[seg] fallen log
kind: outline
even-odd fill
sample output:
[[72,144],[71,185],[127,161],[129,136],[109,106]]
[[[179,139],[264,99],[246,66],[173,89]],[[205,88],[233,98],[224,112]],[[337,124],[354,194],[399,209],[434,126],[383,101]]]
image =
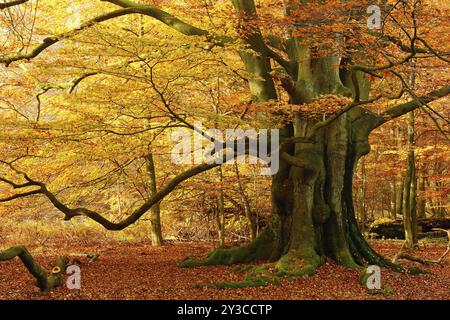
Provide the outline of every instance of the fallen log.
[[17,247],[12,247],[6,250],[0,252],[0,261],[4,261],[11,260],[17,257],[20,259],[27,269],[33,276],[36,280],[36,286],[42,291],[49,291],[56,287],[63,285],[63,276],[65,272],[68,265],[68,261],[67,257],[63,256],[59,257],[55,262],[52,270],[49,274],[45,272],[43,268],[35,261],[33,257],[29,252],[24,246],[19,246]]
[[[368,230],[375,238],[398,239],[404,239],[404,226],[402,220],[394,220],[396,221],[384,222],[374,225],[369,226]],[[425,219],[418,219],[418,238],[429,237],[439,237],[444,236],[441,232],[437,232],[432,229],[443,229],[447,230],[450,229],[450,218],[429,218]]]

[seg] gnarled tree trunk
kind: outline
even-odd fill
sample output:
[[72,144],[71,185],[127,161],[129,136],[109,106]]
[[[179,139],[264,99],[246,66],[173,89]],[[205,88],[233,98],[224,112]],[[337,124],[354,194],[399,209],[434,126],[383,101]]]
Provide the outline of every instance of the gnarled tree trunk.
[[[182,266],[242,263],[265,260],[274,261],[276,269],[280,274],[309,275],[314,273],[317,267],[325,261],[325,257],[330,257],[340,264],[353,268],[366,262],[383,266],[394,266],[372,250],[359,231],[355,217],[352,194],[352,178],[356,164],[360,157],[369,152],[368,135],[377,125],[378,118],[369,111],[356,107],[339,117],[329,125],[316,130],[315,126],[320,120],[298,113],[291,122],[280,131],[281,143],[290,139],[314,136],[311,142],[296,143],[281,155],[279,172],[274,175],[272,183],[272,220],[264,232],[248,245],[242,247],[215,250],[204,262],[185,261]],[[357,95],[362,99],[367,99],[369,86],[364,77],[357,73],[355,77],[359,86],[354,88],[350,71],[340,70],[339,65],[342,61],[335,55],[313,58],[308,48],[293,41],[291,50],[293,59],[303,58],[298,65],[298,69],[289,76],[296,77],[296,82],[284,84],[292,104],[308,103],[322,94]],[[254,101],[261,102],[277,98],[271,76],[271,68],[264,56],[252,56],[247,53],[243,60],[249,72],[255,76],[249,82]]]
[[[450,87],[446,86],[390,108],[379,115],[360,107],[368,101],[370,83],[365,77],[365,73],[381,77],[377,72],[393,71],[393,66],[402,65],[418,53],[412,39],[411,47],[400,44],[400,48],[409,54],[398,62],[378,65],[377,61],[370,61],[369,54],[359,45],[358,28],[345,35],[336,31],[330,34],[331,41],[300,39],[296,30],[296,10],[305,3],[298,1],[286,1],[284,11],[288,19],[282,23],[293,23],[293,28],[287,28],[285,36],[279,41],[263,34],[256,23],[257,13],[255,0],[230,0],[238,13],[238,33],[242,42],[239,54],[247,72],[249,89],[254,103],[263,103],[272,100],[284,103],[283,96],[279,97],[274,82],[275,78],[289,97],[289,103],[294,105],[310,103],[321,95],[336,95],[352,97],[351,109],[342,108],[330,122],[325,121],[318,127],[319,120],[295,113],[293,121],[284,127],[281,136],[286,141],[296,140],[282,154],[279,172],[273,177],[272,190],[273,219],[264,232],[246,246],[229,249],[219,249],[213,252],[203,264],[226,264],[264,260],[276,261],[276,267],[281,273],[312,274],[327,256],[348,267],[354,267],[365,262],[385,266],[391,264],[371,249],[358,229],[353,208],[352,189],[353,172],[358,159],[369,151],[368,136],[372,130],[389,120],[396,118],[432,101],[450,94]],[[3,181],[16,189],[33,186],[39,189],[6,198],[4,202],[32,195],[43,194],[64,214],[67,221],[77,216],[86,216],[101,224],[109,230],[121,230],[134,223],[186,179],[217,166],[217,164],[202,164],[184,172],[173,179],[124,220],[115,224],[97,212],[84,208],[70,208],[62,203],[43,183],[35,181],[24,174],[27,184],[18,184],[3,178]],[[90,20],[81,28],[46,39],[28,54],[7,55],[0,59],[0,63],[8,65],[15,61],[34,58],[54,44],[96,23],[131,13],[140,13],[154,18],[185,35],[206,37],[216,47],[232,41],[226,37],[218,37],[207,30],[199,29],[156,7],[123,0],[108,0],[127,11],[114,11]],[[365,7],[359,12],[348,18],[363,19]],[[438,54],[422,41],[426,48],[421,48],[422,52]],[[316,21],[312,19],[301,23],[314,25]],[[272,68],[273,62],[277,62],[277,68]]]
[[[197,263],[190,261],[184,265],[244,263],[265,260],[276,261],[277,272],[298,275],[312,275],[317,267],[325,261],[325,257],[330,257],[338,263],[351,268],[367,263],[395,267],[371,249],[359,230],[355,217],[352,194],[352,177],[357,160],[369,151],[367,118],[358,109],[341,117],[328,127],[317,132],[316,143],[308,144],[297,144],[291,155],[282,158],[279,172],[273,177],[272,188],[272,205],[273,215],[270,224],[260,236],[248,245],[238,248],[216,250],[203,262]],[[298,117],[293,124],[283,130],[284,138],[305,136],[310,128],[315,124],[315,120],[305,120]]]

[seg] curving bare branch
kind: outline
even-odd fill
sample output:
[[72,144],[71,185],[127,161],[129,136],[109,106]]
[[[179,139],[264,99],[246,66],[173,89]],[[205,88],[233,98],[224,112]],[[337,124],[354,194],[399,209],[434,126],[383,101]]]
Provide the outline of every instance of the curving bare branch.
[[0,10],[4,10],[4,9],[8,8],[22,4],[23,4],[29,1],[30,0],[16,0],[12,1],[4,3],[0,3]]
[[[11,163],[0,160],[0,162],[7,165],[13,170],[24,177],[29,182],[21,185],[13,183],[7,179],[2,178],[2,181],[14,186],[14,185],[23,187],[28,186],[35,186],[39,187],[37,190],[21,193],[5,199],[0,199],[0,202],[6,202],[25,197],[39,194],[43,195],[60,211],[65,215],[64,220],[70,220],[75,217],[80,216],[85,216],[95,221],[100,224],[108,230],[114,230],[112,231],[122,230],[133,224],[137,221],[156,204],[173,191],[179,185],[186,180],[201,173],[222,165],[216,162],[210,163],[203,163],[185,171],[179,174],[146,201],[138,208],[131,213],[127,218],[119,222],[113,222],[107,219],[101,214],[86,208],[71,208],[58,199],[56,195],[48,189],[48,188],[43,182],[39,182],[32,179],[25,173],[19,170]],[[233,157],[244,155],[238,151],[232,152]],[[224,154],[223,157],[224,162],[229,159],[230,154]],[[248,147],[241,152],[248,153]],[[247,138],[244,142],[248,145]],[[236,144],[241,141],[235,141]]]

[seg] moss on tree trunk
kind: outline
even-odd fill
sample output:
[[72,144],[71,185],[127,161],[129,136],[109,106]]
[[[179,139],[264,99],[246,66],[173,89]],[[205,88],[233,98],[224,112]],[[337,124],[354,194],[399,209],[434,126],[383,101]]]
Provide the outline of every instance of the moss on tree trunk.
[[[205,261],[186,261],[181,265],[186,267],[204,265],[247,263],[267,260],[274,262],[274,268],[278,275],[308,276],[314,274],[316,268],[322,264],[327,257],[346,267],[353,268],[366,264],[374,264],[400,269],[373,251],[360,232],[355,217],[352,193],[352,177],[357,160],[369,151],[367,130],[355,130],[361,122],[357,109],[353,114],[345,115],[328,127],[318,131],[315,143],[298,144],[288,152],[292,155],[287,159],[281,159],[280,169],[272,180],[272,219],[264,233],[246,246],[227,249],[220,249],[211,253]],[[284,138],[304,136],[317,121],[297,118],[291,126],[287,126],[282,132]]]
[[[282,153],[279,170],[272,178],[272,215],[271,220],[265,231],[250,243],[242,247],[217,250],[211,253],[205,261],[186,260],[181,266],[190,266],[241,263],[269,260],[277,273],[283,275],[311,275],[328,257],[349,268],[355,268],[366,263],[398,268],[372,250],[358,228],[353,207],[352,178],[357,161],[370,150],[368,139],[369,133],[377,126],[375,117],[367,110],[356,107],[339,117],[329,125],[315,131],[314,126],[321,120],[296,113],[292,121],[280,130],[281,142],[291,139],[309,136],[313,132],[314,142],[305,142],[293,144]],[[370,83],[361,72],[355,72],[347,68],[345,64],[351,64],[351,59],[341,59],[335,54],[317,57],[311,54],[311,50],[296,38],[292,38],[286,45],[289,58],[296,63],[297,68],[284,68],[290,79],[285,81],[281,75],[282,85],[289,96],[290,103],[295,104],[309,103],[323,94],[331,94],[345,96],[353,96],[355,100],[367,99],[369,95]],[[264,53],[259,57],[246,53],[241,56],[248,72],[252,75],[249,84],[253,99],[257,103],[278,99],[273,80],[271,76],[272,70]],[[246,11],[240,0],[234,0],[235,7],[249,15],[254,14],[254,10]],[[247,36],[252,45],[258,44],[258,32]]]
[[3,251],[0,251],[0,261],[4,261],[11,260],[17,257],[22,261],[24,265],[31,274],[36,280],[36,286],[40,288],[41,291],[49,291],[56,287],[63,285],[63,275],[66,269],[68,261],[66,257],[60,257],[55,261],[53,269],[51,273],[47,274],[42,268],[34,259],[27,249],[23,246],[19,246],[17,247],[13,247]]

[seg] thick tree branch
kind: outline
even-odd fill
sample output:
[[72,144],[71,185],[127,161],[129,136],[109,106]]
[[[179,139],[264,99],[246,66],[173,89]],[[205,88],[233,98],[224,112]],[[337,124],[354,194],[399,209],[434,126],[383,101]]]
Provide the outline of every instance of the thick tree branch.
[[[322,121],[318,122],[312,127],[307,136],[303,137],[293,137],[284,141],[280,146],[280,151],[283,152],[292,144],[297,143],[315,143],[315,137],[317,133],[320,129],[328,126],[335,121],[340,117],[345,114],[356,108],[366,104],[372,103],[381,98],[381,96],[378,96],[371,99],[357,102],[353,102],[349,104],[343,108],[339,110],[329,117],[329,118]],[[372,118],[376,118],[375,114]]]
[[[367,34],[378,37],[381,40],[390,42],[396,45],[404,52],[411,53],[412,51],[411,46],[405,45],[400,38],[393,36],[385,34],[379,32],[367,31]],[[415,47],[414,50],[417,53],[430,53],[426,49],[422,48]]]
[[[220,165],[216,163],[204,163],[190,169],[178,175],[162,188],[129,216],[121,222],[115,223],[107,219],[100,214],[86,208],[76,208],[72,209],[63,203],[50,191],[44,183],[38,182],[33,182],[34,185],[38,185],[41,189],[29,192],[29,195],[36,194],[42,194],[46,196],[55,207],[65,215],[65,220],[69,220],[77,216],[85,216],[97,222],[109,230],[121,230],[136,222],[139,219],[154,205],[159,202],[176,188],[179,184],[188,179],[203,172],[211,169]],[[24,192],[24,194],[13,196],[8,200],[13,200],[27,195]]]
[[42,94],[51,89],[59,89],[66,90],[69,92],[67,93],[72,93],[78,85],[79,84],[85,79],[92,76],[102,73],[101,71],[88,71],[79,76],[71,81],[66,83],[49,83],[45,82],[43,83],[39,83],[39,85],[44,92],[40,93]]
[[61,40],[69,38],[75,35],[79,32],[92,26],[98,23],[113,19],[119,17],[131,14],[140,14],[152,17],[183,34],[191,36],[203,36],[207,37],[209,41],[220,44],[231,40],[230,38],[222,37],[217,37],[211,34],[207,31],[193,26],[173,16],[162,10],[150,5],[146,5],[136,4],[130,1],[107,1],[123,7],[123,8],[104,14],[98,16],[82,24],[78,28],[62,33],[58,35],[45,38],[42,43],[35,47],[31,52],[27,53],[0,57],[0,62],[7,66],[15,61],[24,60],[28,60],[36,57],[45,50]]
[[379,115],[378,119],[374,125],[374,129],[380,126],[386,122],[401,116],[418,108],[425,104],[429,103],[433,101],[446,96],[450,94],[450,85],[436,90],[429,93],[416,99],[410,101],[393,107]]
[[18,184],[14,183],[14,182],[2,177],[0,177],[0,181],[1,181],[10,185],[15,189],[24,188],[29,187],[35,185],[30,182],[29,182],[22,184]]
[[118,223],[112,222],[98,213],[86,208],[76,208],[72,209],[60,201],[55,194],[48,190],[47,186],[41,182],[33,182],[33,185],[38,185],[40,189],[20,194],[4,199],[0,200],[0,202],[5,202],[32,195],[39,194],[45,195],[55,207],[65,215],[65,220],[69,220],[77,216],[85,216],[99,223],[109,230],[121,230],[134,223],[143,215],[155,204],[159,202],[172,191],[181,183],[191,177],[220,165],[215,163],[210,164],[207,163],[201,164],[182,173],[177,176],[150,198],[142,205],[132,213],[129,217]]
[[44,192],[40,189],[36,190],[35,190],[27,192],[16,194],[12,196],[5,198],[0,199],[0,203],[12,201],[20,198],[24,198],[30,196],[40,194],[41,194]]
[[[172,192],[179,184],[188,179],[201,173],[221,165],[220,161],[209,162],[198,165],[178,175],[163,187],[143,204],[122,221],[117,223],[109,220],[100,214],[87,208],[70,208],[58,199],[55,194],[50,191],[44,183],[33,180],[28,175],[17,169],[10,163],[0,160],[1,162],[10,166],[17,173],[23,175],[29,183],[21,186],[38,186],[39,189],[25,193],[19,194],[6,199],[0,200],[4,202],[36,194],[42,194],[46,196],[54,206],[65,215],[65,220],[70,220],[74,217],[79,216],[85,216],[97,222],[109,230],[122,230],[138,220],[154,205],[160,202],[166,196]],[[222,153],[222,164],[231,159],[228,156],[235,158],[249,153],[249,148],[250,142],[248,138],[234,141],[233,147],[234,151]],[[12,185],[20,185],[11,182],[5,178],[1,180]],[[240,143],[244,143],[246,147],[241,150],[238,146]],[[223,147],[224,152],[228,146],[224,142]],[[220,151],[214,150],[215,154]]]
[[109,20],[118,17],[126,15],[133,13],[139,13],[132,9],[123,9],[119,10],[116,10],[96,17],[80,25],[79,27],[64,33],[58,35],[45,38],[42,43],[37,46],[30,52],[21,54],[4,56],[0,58],[0,62],[7,66],[15,61],[24,60],[28,60],[36,57],[45,50],[61,40],[69,38],[81,31],[94,25],[94,24]]
[[4,3],[0,3],[0,10],[2,10],[11,7],[26,3],[27,2],[30,0],[14,0],[16,1],[12,1]]
[[426,103],[423,103],[406,81],[402,76],[401,74],[397,72],[392,70],[392,73],[398,77],[401,80],[403,87],[408,92],[412,99],[413,99],[419,103],[420,105],[419,107],[429,116],[434,123],[438,129],[450,143],[450,139],[437,121],[430,113],[428,110],[430,110],[438,116],[448,123],[449,123],[449,120],[442,116],[438,113]]
[[132,1],[124,0],[100,0],[102,1],[111,3],[126,9],[132,9],[140,11],[134,13],[140,13],[152,17],[156,19],[179,32],[183,34],[191,36],[195,35],[200,36],[206,36],[210,33],[205,30],[196,27],[183,21],[176,17],[156,7],[149,4],[139,4]]
[[237,12],[242,15],[240,29],[242,32],[242,37],[246,43],[250,46],[251,49],[260,54],[266,55],[271,58],[284,68],[289,75],[293,75],[296,71],[297,63],[285,59],[276,52],[267,46],[263,38],[260,28],[255,23],[255,21],[258,17],[255,4],[253,0],[231,0]]

